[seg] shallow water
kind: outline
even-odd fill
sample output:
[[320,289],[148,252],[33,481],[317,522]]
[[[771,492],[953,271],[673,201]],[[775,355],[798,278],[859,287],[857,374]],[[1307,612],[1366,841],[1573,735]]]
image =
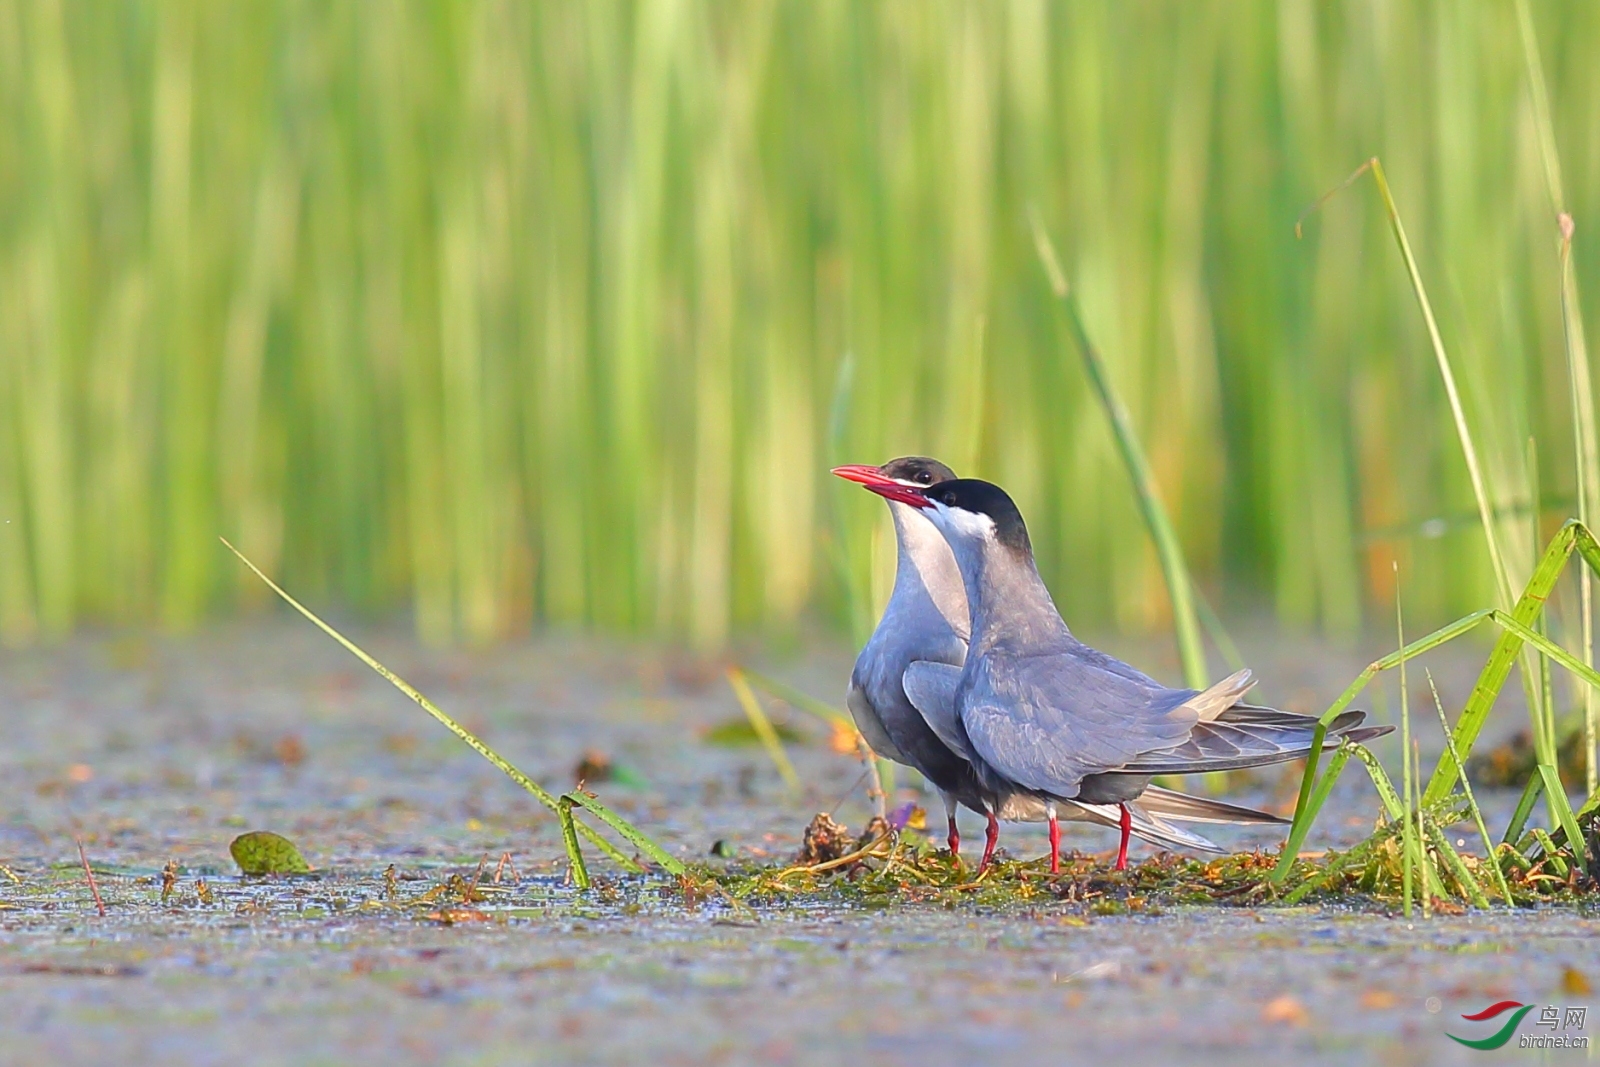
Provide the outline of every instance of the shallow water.
[[[1045,1062],[1483,1062],[1443,1035],[1489,1032],[1458,1017],[1499,999],[1565,1006],[1585,1003],[1566,970],[1600,981],[1596,919],[1567,909],[1406,921],[1369,910],[1177,908],[1158,916],[1101,917],[1049,901],[1001,909],[931,904],[882,908],[802,900],[747,915],[714,900],[689,908],[659,887],[628,880],[583,897],[568,888],[556,820],[394,690],[304,624],[286,620],[228,627],[185,641],[88,636],[57,650],[1,656],[0,834],[0,878],[0,1061],[167,1060],[177,1063],[432,1062],[898,1063]],[[592,788],[683,858],[707,859],[714,840],[744,859],[787,860],[810,813],[828,809],[858,828],[868,814],[855,761],[829,751],[823,730],[797,719],[818,741],[792,749],[807,792],[791,798],[759,749],[708,746],[702,732],[740,714],[716,670],[661,650],[558,638],[481,654],[427,652],[392,630],[357,632],[372,651],[547,787],[566,787],[584,750],[601,749],[639,781]],[[1311,708],[1332,698],[1377,649],[1344,651],[1280,641],[1254,651],[1266,700]],[[240,880],[227,843],[245,829],[272,829],[294,838],[319,872],[305,880]],[[1347,844],[1367,832],[1376,805],[1353,767],[1307,847]],[[842,688],[849,651],[823,643],[769,668],[821,697]],[[471,880],[484,857],[483,900],[450,926],[447,893],[428,907],[414,902],[455,874]],[[1482,651],[1467,646],[1431,660],[1448,704],[1466,695]],[[1293,778],[1273,771],[1242,782],[1236,800],[1270,806],[1292,803]],[[1007,827],[1003,840],[1016,856],[1043,851],[1037,827]],[[81,836],[108,911],[98,917],[73,837]],[[1272,831],[1216,832],[1232,847],[1275,846]],[[1069,826],[1069,846],[1108,850],[1109,834]],[[1159,648],[1118,648],[1150,669],[1170,673]],[[170,858],[182,871],[164,904],[160,869]],[[1509,701],[1494,729],[1503,734],[1522,721]]]

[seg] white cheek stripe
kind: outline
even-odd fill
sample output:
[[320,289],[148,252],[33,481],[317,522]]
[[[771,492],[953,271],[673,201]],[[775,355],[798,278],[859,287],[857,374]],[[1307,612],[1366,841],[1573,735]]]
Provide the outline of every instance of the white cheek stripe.
[[959,509],[951,509],[941,505],[939,509],[953,531],[967,538],[987,539],[994,536],[996,528],[994,522],[988,516]]

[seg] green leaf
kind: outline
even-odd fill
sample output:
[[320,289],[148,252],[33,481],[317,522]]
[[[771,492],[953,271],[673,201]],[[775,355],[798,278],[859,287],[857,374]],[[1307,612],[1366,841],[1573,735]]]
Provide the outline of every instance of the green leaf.
[[253,831],[237,836],[230,845],[230,853],[244,875],[302,874],[311,872],[311,868],[293,842],[278,834],[268,831]]

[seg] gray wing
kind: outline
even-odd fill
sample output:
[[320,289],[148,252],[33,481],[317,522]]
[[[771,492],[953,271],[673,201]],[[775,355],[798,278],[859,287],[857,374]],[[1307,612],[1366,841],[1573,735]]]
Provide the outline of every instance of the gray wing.
[[969,762],[973,761],[973,754],[956,708],[956,690],[962,675],[962,668],[948,664],[928,661],[914,661],[907,667],[902,679],[902,685],[907,696],[942,743]]
[[910,764],[890,738],[877,710],[864,690],[853,677],[847,693],[846,703],[857,728],[875,754],[902,764]]
[[1076,795],[1085,775],[1122,769],[1141,756],[1173,749],[1187,741],[1199,715],[1183,704],[1195,691],[1169,689],[1151,681],[1109,669],[1069,652],[1038,656],[984,656],[974,667],[971,686],[964,694],[959,717],[973,750],[994,769],[1021,786],[1069,798]]

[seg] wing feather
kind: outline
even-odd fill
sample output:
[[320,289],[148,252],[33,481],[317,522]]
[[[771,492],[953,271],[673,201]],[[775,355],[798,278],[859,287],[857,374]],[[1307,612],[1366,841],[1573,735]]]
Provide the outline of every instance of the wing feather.
[[921,714],[936,736],[950,749],[970,762],[973,758],[973,752],[956,710],[956,691],[962,675],[962,667],[931,661],[913,661],[903,674],[902,686],[910,702]]
[[977,661],[958,713],[973,750],[992,768],[1025,788],[1065,797],[1075,796],[1085,775],[1119,769],[1143,755],[1170,750],[1186,742],[1199,714],[1185,704],[1195,691],[1168,689],[1130,669],[1116,672],[1078,655],[986,656]]

